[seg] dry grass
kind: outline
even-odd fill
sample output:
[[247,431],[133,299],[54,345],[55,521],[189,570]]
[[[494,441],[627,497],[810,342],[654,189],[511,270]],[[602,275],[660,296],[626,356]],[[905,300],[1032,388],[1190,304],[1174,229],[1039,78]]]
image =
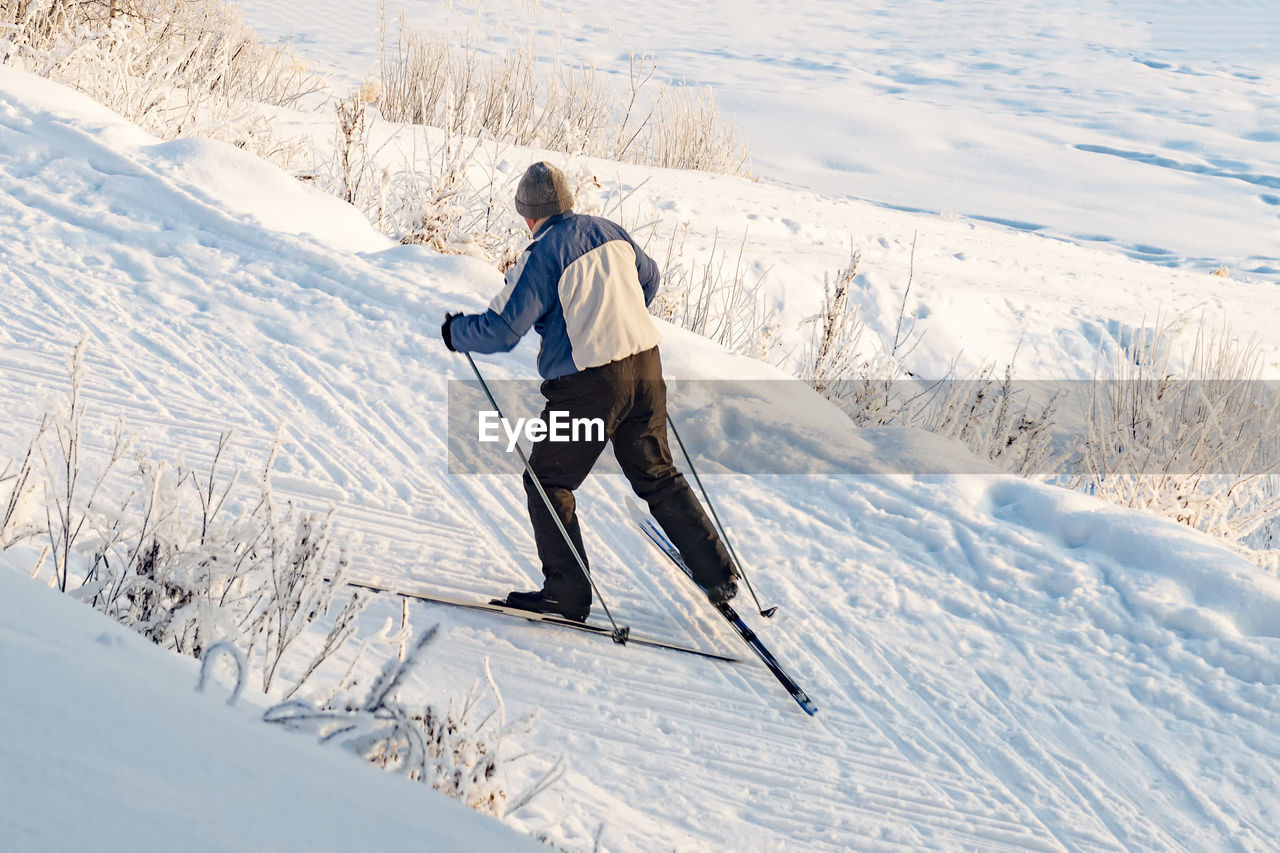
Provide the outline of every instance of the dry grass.
[[73,3],[66,0],[0,0],[0,61],[75,87],[160,138],[196,135],[228,141],[287,168],[299,153],[296,142],[279,138],[261,113],[245,107],[250,104],[293,105],[321,89],[321,80],[283,48],[263,44],[245,25],[237,7],[219,0],[91,0]]
[[384,48],[381,67],[382,113],[390,121],[430,125],[457,134],[561,152],[651,165],[738,174],[747,173],[748,152],[733,125],[722,123],[713,93],[707,88],[655,83],[656,62],[650,57],[633,56],[625,91],[619,91],[593,66],[541,62],[530,39],[515,49],[487,54],[471,40],[459,44],[414,30],[401,19],[394,49]]

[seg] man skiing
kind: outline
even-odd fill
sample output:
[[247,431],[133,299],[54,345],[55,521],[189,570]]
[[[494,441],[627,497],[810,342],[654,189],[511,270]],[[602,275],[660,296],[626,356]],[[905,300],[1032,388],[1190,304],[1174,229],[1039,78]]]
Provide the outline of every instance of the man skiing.
[[[657,292],[660,276],[657,266],[619,225],[602,218],[572,213],[573,195],[562,172],[547,162],[530,165],[518,185],[514,204],[532,233],[532,240],[506,278],[506,285],[482,315],[447,314],[441,331],[445,343],[452,351],[488,353],[510,351],[531,327],[543,338],[538,363],[546,405],[541,420],[549,423],[552,412],[604,421],[606,434],[567,442],[538,441],[529,457],[530,465],[583,562],[587,565],[573,494],[584,480],[608,442],[636,494],[641,497],[713,602],[729,601],[737,593],[737,575],[725,547],[683,476],[675,469],[667,438],[666,390],[657,346],[660,336],[646,308]],[[583,621],[592,603],[591,585],[527,471],[523,482],[544,579],[543,589],[528,592],[512,591],[505,600],[508,606]]]

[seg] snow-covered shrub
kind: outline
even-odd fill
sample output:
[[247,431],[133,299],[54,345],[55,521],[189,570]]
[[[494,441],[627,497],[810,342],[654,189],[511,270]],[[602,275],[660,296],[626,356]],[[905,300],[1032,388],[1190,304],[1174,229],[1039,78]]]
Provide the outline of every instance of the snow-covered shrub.
[[924,425],[917,402],[926,398],[913,393],[904,401],[896,383],[913,375],[906,366],[906,360],[918,340],[909,328],[904,335],[905,309],[912,282],[910,277],[905,288],[893,342],[863,342],[867,327],[858,304],[849,302],[861,261],[861,252],[851,245],[849,263],[831,276],[824,277],[822,307],[809,321],[813,326],[811,342],[800,361],[799,376],[843,410],[860,426]]
[[0,60],[77,88],[152,133],[166,139],[184,135],[201,135],[230,142],[286,167],[298,151],[295,143],[280,139],[261,112],[250,107],[257,104],[290,105],[319,90],[319,79],[283,48],[263,44],[245,24],[237,7],[222,0],[123,0],[69,3],[62,0],[0,0]]
[[454,132],[441,135],[419,129],[406,129],[416,137],[397,168],[380,157],[382,149],[371,150],[372,127],[380,118],[371,107],[378,97],[377,87],[369,83],[336,102],[335,146],[331,160],[300,176],[357,207],[376,228],[401,243],[424,245],[445,254],[466,254],[485,259],[502,269],[511,265],[529,235],[513,209],[514,179],[502,175],[496,165],[507,146]]
[[943,436],[961,441],[978,456],[992,461],[1014,473],[1025,475],[1046,475],[1052,472],[1051,443],[1057,397],[1035,402],[1020,400],[1012,376],[1012,366],[1008,365],[1002,380],[996,382],[994,365],[987,364],[966,378],[939,384],[940,394],[920,396],[918,404],[903,406],[911,412],[907,419],[911,424]]
[[122,423],[117,423],[113,433],[110,454],[105,461],[84,459],[84,408],[83,394],[85,337],[74,349],[66,364],[70,387],[65,408],[46,416],[38,433],[38,439],[49,436],[48,426],[52,426],[52,440],[34,442],[40,453],[45,475],[46,532],[54,568],[56,586],[65,593],[72,571],[71,561],[107,477],[131,448],[132,440],[124,435]]
[[[423,175],[416,173],[405,182],[405,192],[401,206],[409,215],[409,222],[399,237],[401,243],[423,245],[442,253],[468,253],[463,249],[485,237],[472,216],[468,218],[468,208],[478,200],[466,174],[466,160],[458,156],[442,164],[442,168]],[[473,220],[468,228],[462,223],[469,218]]]
[[1196,326],[1187,351],[1180,322],[1162,323],[1158,318],[1151,329],[1143,328],[1130,345],[1120,348],[1112,364],[1098,366],[1087,403],[1087,432],[1079,454],[1072,462],[1076,486],[1113,502],[1161,514],[1241,546],[1270,546],[1267,526],[1280,510],[1275,481],[1280,470],[1280,400],[1273,385],[1261,381],[1262,360],[1254,343],[1236,344],[1227,327],[1211,330],[1203,320]]
[[461,702],[451,702],[443,711],[429,704],[406,704],[398,695],[411,671],[417,666],[439,626],[424,631],[404,660],[388,660],[363,699],[316,704],[297,700],[286,701],[265,711],[264,720],[313,734],[323,742],[337,744],[381,768],[428,785],[480,811],[500,817],[517,810],[557,781],[563,770],[558,761],[524,792],[511,796],[501,769],[503,744],[511,737],[529,731],[529,716],[508,723],[505,706],[486,659],[484,663],[484,678],[489,690],[489,703],[483,702],[478,680]]
[[518,253],[527,243],[529,234],[510,202],[515,194],[514,178],[504,178],[495,166],[500,153],[480,141],[455,135],[429,153],[425,163],[418,168],[407,168],[389,177],[384,195],[389,212],[389,221],[397,226],[391,234],[402,243],[425,245],[443,253],[471,255],[487,260],[503,271],[513,264]]
[[1001,382],[994,378],[994,365],[985,365],[961,380],[950,376],[938,380],[919,381],[904,364],[916,340],[909,328],[904,335],[907,283],[893,341],[864,347],[866,327],[857,305],[849,302],[862,254],[851,249],[849,264],[824,281],[824,299],[820,311],[811,320],[813,327],[812,342],[801,359],[799,376],[839,407],[859,426],[911,426],[961,441],[978,456],[995,462],[1017,474],[1045,473],[1049,453],[1055,401],[1043,402],[1037,410],[1018,398],[1009,365]]
[[333,536],[330,517],[305,513],[275,498],[270,479],[274,450],[256,483],[245,487],[236,472],[224,477],[219,467],[231,434],[220,436],[207,473],[154,460],[135,450],[134,442],[117,423],[103,453],[94,453],[86,425],[84,344],[82,340],[66,363],[71,388],[64,403],[43,418],[21,464],[8,463],[0,482],[10,486],[0,512],[0,545],[45,544],[36,569],[51,555],[53,584],[162,646],[196,658],[217,641],[234,641],[260,671],[263,691],[271,690],[282,660],[302,635],[333,614],[333,623],[318,653],[302,666],[294,690],[351,636],[363,599],[356,594],[343,598],[347,556]]
[[469,41],[459,45],[443,37],[423,34],[408,26],[401,17],[396,45],[388,50],[385,31],[381,76],[381,112],[387,120],[432,126],[469,137],[481,137],[523,146],[644,164],[746,174],[748,153],[733,126],[723,126],[711,91],[700,87],[661,85],[650,95],[656,65],[652,57],[633,57],[626,93],[618,93],[594,67],[555,64],[548,68],[539,63],[531,40],[516,49],[484,57],[477,46]]
[[813,323],[812,341],[808,353],[801,360],[801,377],[820,393],[841,404],[858,423],[866,423],[869,406],[862,403],[850,409],[846,406],[851,397],[861,400],[858,390],[848,387],[850,380],[872,381],[867,374],[871,363],[860,354],[862,337],[866,330],[857,305],[849,305],[849,298],[861,258],[861,252],[851,251],[848,265],[837,272],[833,282],[830,276],[824,279],[824,300],[819,314],[809,320]]
[[748,171],[749,149],[739,138],[735,124],[723,125],[714,92],[710,87],[681,85],[666,87],[659,96],[656,108],[637,133],[643,163],[668,168],[694,170],[744,176]]
[[[262,690],[269,691],[282,660],[294,642],[333,610],[335,597],[343,588],[349,561],[345,551],[334,542],[331,529],[331,513],[323,517],[298,512],[290,502],[282,509],[277,507],[268,483],[263,490],[262,514],[252,518],[262,524],[265,541],[259,563],[250,569],[248,576],[259,583],[257,591],[263,604],[247,611],[241,621],[250,617],[250,651],[260,650],[262,658]],[[356,617],[365,603],[360,595],[352,593],[339,611],[320,651],[303,670],[303,681],[354,633]]]
[[354,593],[338,604],[348,559],[333,537],[330,517],[299,512],[290,502],[280,506],[271,488],[269,460],[248,500],[237,492],[238,475],[222,478],[218,466],[230,434],[223,434],[206,477],[186,468],[139,459],[137,474],[143,486],[118,507],[89,515],[92,556],[81,588],[73,594],[158,644],[195,658],[219,640],[236,642],[260,673],[262,691],[271,691],[282,660],[301,636],[333,613],[333,624],[319,653],[302,668],[301,684],[351,636],[363,599]]
[[732,267],[728,266],[728,253],[718,252],[718,233],[706,260],[686,262],[682,256],[683,237],[688,233],[677,229],[672,232],[662,266],[660,290],[650,306],[650,312],[718,343],[731,351],[761,358],[767,357],[776,329],[772,316],[765,308],[759,292],[764,276],[749,282],[741,260],[746,241],[745,233]]
[[393,58],[384,51],[382,70],[383,113],[389,120],[428,125],[462,136],[492,138],[515,144],[573,153],[585,150],[610,126],[612,104],[603,80],[592,68],[557,65],[547,73],[541,70],[531,42],[525,42],[518,49],[483,58],[478,47],[469,41],[459,44],[440,36],[429,36],[407,27],[402,18]]
[[8,460],[0,474],[0,550],[5,550],[18,541],[36,535],[40,528],[34,512],[36,501],[32,478],[35,471],[36,452],[42,437],[49,425],[49,417],[44,417],[21,460]]
[[350,204],[356,204],[362,197],[361,188],[370,169],[369,151],[368,102],[362,90],[356,90],[346,99],[338,99],[335,103],[337,130],[334,154],[334,181],[330,191]]

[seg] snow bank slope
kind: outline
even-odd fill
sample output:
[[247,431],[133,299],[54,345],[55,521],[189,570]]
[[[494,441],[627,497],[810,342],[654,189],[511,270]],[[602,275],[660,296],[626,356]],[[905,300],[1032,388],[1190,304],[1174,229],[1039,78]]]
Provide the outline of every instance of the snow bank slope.
[[[573,849],[589,849],[602,823],[605,849],[1267,849],[1280,831],[1280,584],[1201,537],[1170,524],[1007,477],[760,477],[747,466],[770,448],[807,448],[891,465],[895,454],[959,452],[912,433],[856,432],[810,395],[811,412],[788,419],[796,399],[775,400],[774,419],[756,422],[685,404],[674,385],[685,440],[698,449],[729,441],[742,444],[741,469],[707,478],[763,596],[781,610],[760,632],[822,708],[817,719],[804,718],[759,666],[689,659],[482,615],[416,605],[414,624],[442,623],[437,650],[417,687],[426,695],[472,680],[487,655],[512,713],[538,708],[536,755],[564,754],[569,770],[563,784],[512,819]],[[238,156],[213,146],[158,146],[56,87],[0,70],[0,284],[5,310],[0,321],[0,452],[18,453],[59,378],[62,361],[81,332],[90,335],[88,397],[102,425],[122,413],[155,455],[199,464],[220,429],[236,428],[238,458],[256,459],[283,423],[278,489],[308,505],[334,505],[363,573],[395,585],[422,586],[479,598],[537,582],[518,480],[509,476],[450,476],[445,468],[447,383],[467,370],[436,338],[445,308],[480,309],[498,284],[497,274],[477,263],[384,244],[336,208],[305,227],[265,228],[273,212],[329,203],[285,181],[257,199],[214,161]],[[689,589],[649,552],[620,506],[625,483],[606,465],[580,492],[588,548],[613,610],[640,632],[735,652],[735,640]],[[728,403],[746,412],[767,390],[747,378],[778,375],[669,328],[663,356],[674,378],[729,378]],[[513,355],[482,360],[491,376],[531,376],[536,341],[526,341]],[[400,608],[386,600],[371,608],[366,633]]]
[[134,850],[143,851],[352,850],[428,848],[444,850],[537,850],[543,847],[443,796],[358,763],[342,751],[319,748],[311,739],[260,723],[252,711],[226,707],[224,689],[215,685],[203,694],[194,691],[198,665],[165,652],[65,596],[17,574],[0,561],[0,598],[5,604],[0,626],[0,669],[5,675],[6,697],[0,753],[0,829],[6,851]]

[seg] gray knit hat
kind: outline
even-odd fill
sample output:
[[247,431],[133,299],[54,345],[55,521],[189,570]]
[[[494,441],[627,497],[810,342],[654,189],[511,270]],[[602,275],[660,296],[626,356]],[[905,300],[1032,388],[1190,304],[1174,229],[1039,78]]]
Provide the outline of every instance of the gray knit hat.
[[547,162],[538,162],[528,168],[518,184],[515,200],[516,209],[523,216],[529,219],[538,220],[571,210],[573,206],[573,194],[562,171]]

